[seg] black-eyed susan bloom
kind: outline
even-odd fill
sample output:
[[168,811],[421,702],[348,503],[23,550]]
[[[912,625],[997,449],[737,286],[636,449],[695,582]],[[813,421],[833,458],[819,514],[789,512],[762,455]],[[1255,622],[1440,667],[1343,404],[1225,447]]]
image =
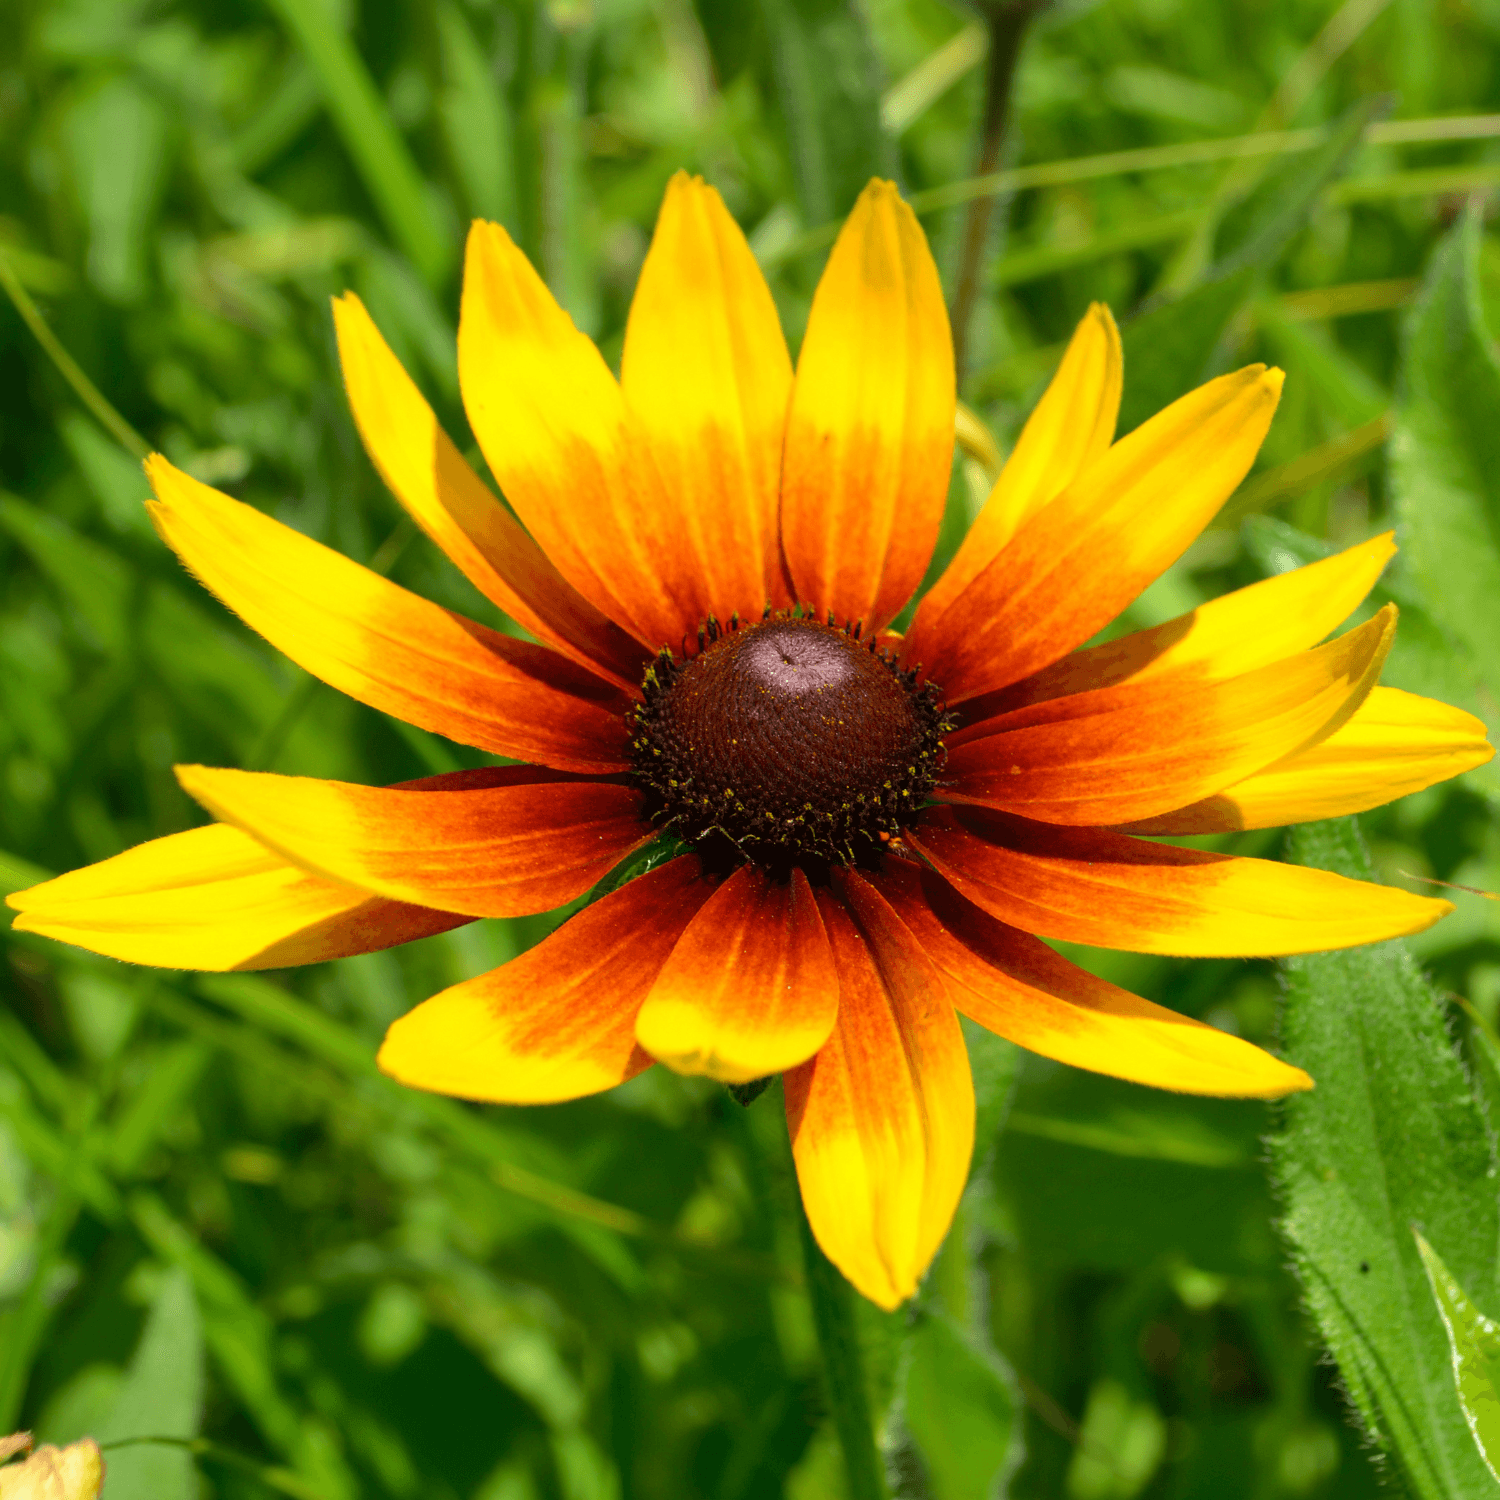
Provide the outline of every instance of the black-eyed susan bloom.
[[738,1085],[781,1072],[802,1194],[817,1240],[866,1296],[892,1307],[912,1292],[948,1227],[971,1157],[975,1110],[958,1013],[1049,1057],[1145,1083],[1204,1094],[1271,1097],[1310,1085],[1297,1067],[1089,976],[1041,938],[1177,955],[1277,955],[1357,944],[1426,928],[1447,904],[1301,867],[1190,850],[1140,837],[1254,828],[1362,810],[1478,765],[1492,754],[1480,723],[1453,708],[1375,685],[1396,623],[1391,609],[1331,641],[1394,551],[1388,535],[1221,599],[1160,627],[1081,648],[1187,548],[1249,469],[1276,405],[1281,375],[1257,365],[1208,383],[1115,443],[1122,355],[1109,312],[1091,309],[969,536],[901,638],[887,629],[925,576],[948,490],[956,406],[951,342],[938,277],[919,225],[890,184],[871,183],[842,231],[817,292],[795,371],[756,260],[714,190],[682,175],[670,186],[631,311],[618,381],[499,226],[476,224],[469,241],[458,351],[465,409],[509,509],[470,470],[353,296],[334,305],[347,391],[371,457],[398,498],[477,588],[536,638],[524,642],[443,610],[153,458],[156,524],[189,568],[233,610],[308,671],[365,703],[484,751],[527,762],[383,788],[188,766],[180,781],[218,819],[13,896],[21,927],[138,963],[221,970],[285,966],[385,947],[475,919],[546,911],[583,894],[634,850],[667,832],[684,852],[590,905],[525,956],[428,999],[391,1028],[379,1062],[404,1083],[479,1100],[543,1103],[605,1090],[657,1062]]

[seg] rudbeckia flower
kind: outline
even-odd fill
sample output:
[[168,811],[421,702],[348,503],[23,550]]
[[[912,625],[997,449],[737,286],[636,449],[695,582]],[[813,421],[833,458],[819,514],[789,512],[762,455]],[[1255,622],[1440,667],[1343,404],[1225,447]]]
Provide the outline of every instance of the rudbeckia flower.
[[1106,644],[1087,643],[1185,550],[1247,473],[1276,406],[1282,375],[1255,365],[1207,383],[1116,442],[1121,346],[1108,310],[1091,308],[964,543],[899,636],[889,627],[924,582],[950,485],[956,411],[952,346],[939,279],[921,228],[890,183],[870,184],[840,234],[816,293],[795,370],[766,284],[744,237],[712,188],[680,174],[670,185],[631,309],[618,380],[499,225],[476,223],[468,240],[458,352],[464,407],[506,505],[470,469],[353,295],[333,307],[348,397],[371,458],[398,499],[477,588],[535,639],[503,634],[426,601],[154,457],[148,465],[159,532],[207,588],[301,667],[366,704],[514,763],[382,788],[184,765],[180,782],[217,819],[13,896],[19,927],[142,964],[219,970],[281,967],[382,948],[474,920],[547,911],[583,895],[642,846],[668,837],[679,852],[582,909],[527,954],[428,999],[390,1027],[379,1065],[406,1084],[472,1099],[526,1104],[572,1099],[617,1085],[655,1063],[740,1086],[780,1073],[805,1210],[822,1248],[864,1294],[888,1308],[910,1295],[949,1227],[972,1154],[975,1106],[959,1014],[1048,1057],[1146,1084],[1214,1096],[1273,1097],[1311,1085],[1305,1073],[1242,1040],[1120,990],[1065,960],[1043,938],[1171,955],[1282,955],[1370,942],[1427,928],[1448,904],[1302,867],[1180,847],[1148,837],[1256,828],[1359,811],[1476,766],[1492,754],[1476,719],[1376,683],[1396,623],[1392,607],[1333,640],[1394,551],[1389,534]]

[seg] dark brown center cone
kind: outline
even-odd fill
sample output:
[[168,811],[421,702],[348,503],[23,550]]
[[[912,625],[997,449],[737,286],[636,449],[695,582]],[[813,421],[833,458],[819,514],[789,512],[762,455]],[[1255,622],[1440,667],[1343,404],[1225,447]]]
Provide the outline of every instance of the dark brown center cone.
[[909,820],[932,788],[943,761],[942,732],[947,727],[939,693],[846,630],[799,616],[780,615],[723,633],[711,626],[703,650],[683,661],[663,652],[648,673],[633,735],[637,775],[655,795],[657,820],[690,842],[724,840],[746,858],[768,865],[800,861],[867,862]]

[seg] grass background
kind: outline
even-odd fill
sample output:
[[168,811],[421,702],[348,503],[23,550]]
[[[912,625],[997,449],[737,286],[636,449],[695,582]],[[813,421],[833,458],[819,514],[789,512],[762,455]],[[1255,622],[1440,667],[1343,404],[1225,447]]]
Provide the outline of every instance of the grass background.
[[[209,978],[142,971],[0,932],[0,1429],[29,1424],[43,1437],[204,1435],[208,1450],[118,1449],[108,1494],[586,1500],[836,1500],[841,1482],[805,1296],[778,1089],[743,1111],[719,1088],[654,1071],[608,1096],[559,1108],[485,1111],[405,1093],[372,1072],[382,1028],[425,994],[525,949],[558,915],[478,925],[394,951],[281,975]],[[361,450],[337,376],[328,296],[353,286],[464,447],[453,347],[462,229],[473,215],[503,220],[612,361],[665,181],[684,166],[718,185],[764,262],[795,348],[833,223],[876,171],[914,194],[950,286],[965,208],[941,205],[974,165],[985,31],[973,12],[935,0],[157,0],[15,0],[0,9],[0,254],[63,343],[132,428],[182,466],[441,602],[488,620],[492,612],[400,516]],[[1140,625],[1395,523],[1384,443],[1404,387],[1402,323],[1467,193],[1500,181],[1500,130],[1434,141],[1404,123],[1500,108],[1500,5],[1491,0],[1100,0],[1042,14],[1023,49],[997,207],[963,391],[1004,447],[1091,299],[1127,318],[1127,427],[1211,372],[1259,357],[1287,368],[1287,394],[1257,469],[1218,525],[1131,610]],[[986,1351],[987,1440],[1013,1496],[1096,1500],[1374,1496],[1381,1482],[1300,1306],[1263,1161],[1265,1107],[1162,1096],[1008,1053],[990,1055],[1001,1084],[975,1183],[923,1299]],[[60,377],[12,306],[0,303],[0,871],[9,890],[200,820],[170,770],[192,760],[382,783],[478,763],[478,755],[349,703],[281,660],[190,581],[145,523],[140,465]],[[1500,888],[1494,773],[1480,772],[1365,819],[1377,871]],[[1113,980],[1261,1042],[1274,1038],[1281,982],[1272,964],[1088,955]],[[872,1382],[903,1493],[960,1496],[944,1478],[911,1315],[864,1312]],[[1391,586],[1408,613],[1387,680],[1495,713],[1488,662],[1469,659],[1427,584],[1397,567]],[[1462,895],[1458,913],[1415,944],[1438,983],[1492,1022],[1500,996],[1500,908]],[[1363,107],[1386,123],[1316,150],[1212,160],[1193,144],[1346,122]],[[942,546],[950,551],[984,493],[981,462],[957,466]],[[1500,297],[1500,244],[1480,236],[1479,295]],[[1044,165],[1124,151],[1153,151],[1142,164]],[[1234,846],[1274,855],[1279,833]]]

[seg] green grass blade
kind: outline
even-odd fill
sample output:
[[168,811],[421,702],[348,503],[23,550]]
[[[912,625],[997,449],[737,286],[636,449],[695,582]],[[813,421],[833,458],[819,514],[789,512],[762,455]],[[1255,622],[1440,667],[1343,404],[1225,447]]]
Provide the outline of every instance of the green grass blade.
[[429,283],[440,284],[454,262],[457,247],[443,232],[436,219],[421,172],[384,106],[367,66],[336,21],[333,8],[310,0],[267,0],[307,56],[317,76],[332,120],[394,239]]

